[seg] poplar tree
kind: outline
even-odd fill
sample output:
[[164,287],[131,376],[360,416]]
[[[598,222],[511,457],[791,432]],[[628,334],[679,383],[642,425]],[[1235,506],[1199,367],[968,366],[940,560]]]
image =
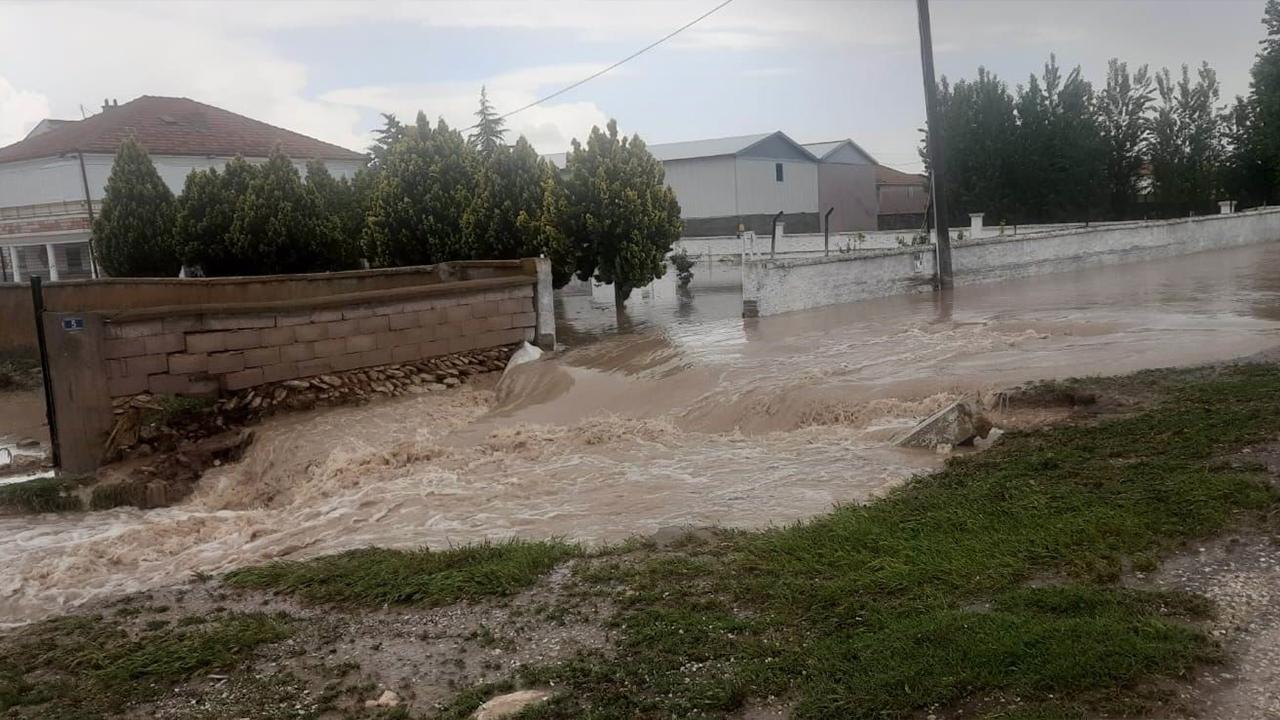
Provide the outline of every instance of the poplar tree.
[[1109,61],[1105,88],[1098,93],[1096,102],[1106,157],[1106,182],[1111,217],[1117,219],[1128,217],[1138,194],[1140,173],[1144,162],[1143,151],[1148,139],[1150,124],[1148,111],[1154,99],[1153,82],[1146,65],[1140,66],[1134,73],[1129,72],[1127,63],[1114,58]]
[[584,146],[575,139],[567,159],[567,188],[569,201],[565,225],[579,278],[614,284],[616,307],[621,308],[634,288],[643,286],[663,275],[666,268],[664,259],[681,233],[680,207],[672,190],[666,185],[663,166],[648,150],[638,134],[628,138],[619,136],[616,120],[610,120],[605,132],[594,126]]
[[93,227],[93,244],[101,268],[110,277],[175,277],[181,268],[174,244],[173,228],[174,216],[174,195],[161,178],[145,149],[132,137],[127,137],[118,148]]

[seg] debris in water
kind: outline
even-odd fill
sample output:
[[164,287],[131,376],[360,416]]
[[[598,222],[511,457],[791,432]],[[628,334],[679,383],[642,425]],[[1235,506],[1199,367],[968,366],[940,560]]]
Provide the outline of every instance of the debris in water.
[[369,700],[365,702],[365,706],[369,708],[378,707],[395,707],[401,704],[401,699],[398,694],[390,690],[385,690],[377,700]]
[[514,716],[529,706],[546,701],[552,694],[546,690],[522,690],[498,696],[489,700],[479,707],[472,716],[473,720],[497,720]]
[[976,438],[986,438],[993,427],[992,423],[969,403],[963,400],[953,403],[925,420],[896,444],[902,447],[914,447],[934,449],[944,453],[956,446],[971,445]]
[[504,377],[512,368],[522,364],[538,360],[542,357],[543,351],[539,348],[527,342],[525,342],[510,358],[504,371]]

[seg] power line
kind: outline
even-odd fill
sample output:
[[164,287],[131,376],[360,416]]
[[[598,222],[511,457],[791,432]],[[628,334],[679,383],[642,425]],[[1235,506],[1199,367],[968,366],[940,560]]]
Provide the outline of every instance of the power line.
[[[611,71],[616,68],[654,48],[693,26],[730,4],[734,0],[725,0],[696,18],[661,38],[620,60],[586,77],[517,109],[501,115],[499,119],[505,119],[559,96]],[[466,130],[473,129],[479,125],[474,125]]]

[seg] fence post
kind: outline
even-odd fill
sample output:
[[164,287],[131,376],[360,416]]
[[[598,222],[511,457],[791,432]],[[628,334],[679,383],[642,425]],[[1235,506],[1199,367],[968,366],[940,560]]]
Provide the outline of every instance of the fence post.
[[35,325],[46,409],[46,415],[50,439],[51,455],[52,464],[56,467],[61,467],[61,456],[54,397],[48,355],[47,340],[43,321],[44,305],[42,281],[38,275],[30,278]]

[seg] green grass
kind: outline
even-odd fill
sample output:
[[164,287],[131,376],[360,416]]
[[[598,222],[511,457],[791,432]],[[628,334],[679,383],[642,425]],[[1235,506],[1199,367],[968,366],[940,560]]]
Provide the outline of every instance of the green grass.
[[216,398],[211,396],[192,396],[158,395],[153,397],[152,401],[158,409],[148,408],[144,414],[142,420],[144,424],[167,425],[172,426],[194,421],[212,412],[216,402]]
[[91,479],[83,476],[54,476],[15,483],[0,485],[0,508],[12,511],[28,513],[63,512],[73,512],[83,510],[84,503],[75,492],[78,487]]
[[[1212,612],[1206,601],[1185,595],[1120,589],[1115,583],[1130,559],[1160,557],[1186,541],[1264,518],[1277,504],[1277,494],[1258,471],[1228,468],[1219,458],[1231,451],[1273,439],[1280,430],[1280,368],[1253,366],[1229,369],[1210,379],[1166,374],[1161,405],[1130,417],[1095,424],[1009,434],[987,453],[955,459],[941,473],[916,479],[884,499],[863,507],[848,506],[808,523],[765,532],[726,534],[717,541],[680,550],[600,559],[580,574],[589,587],[611,587],[623,608],[618,620],[619,646],[614,654],[584,654],[559,664],[524,669],[519,681],[554,684],[565,691],[535,716],[551,718],[725,718],[752,698],[783,697],[797,718],[909,718],[934,707],[971,704],[973,715],[995,717],[1000,699],[1017,698],[1016,716],[1054,718],[1130,712],[1159,705],[1156,679],[1182,677],[1198,663],[1216,660],[1221,651],[1195,622]],[[461,696],[441,717],[456,717],[476,700],[474,694]]]
[[223,579],[229,585],[295,595],[311,602],[371,605],[408,605],[432,607],[493,596],[508,596],[527,588],[561,562],[580,553],[576,546],[559,542],[533,542],[514,540],[495,544],[486,543],[438,551],[424,550],[408,551],[369,548],[303,561],[280,562],[234,571]]
[[113,716],[132,705],[159,697],[166,688],[201,671],[232,667],[260,645],[284,639],[291,633],[284,617],[251,613],[222,615],[196,626],[154,627],[132,632],[120,620],[91,616],[73,616],[47,621],[24,629],[0,645],[0,710],[5,717],[89,720]]

